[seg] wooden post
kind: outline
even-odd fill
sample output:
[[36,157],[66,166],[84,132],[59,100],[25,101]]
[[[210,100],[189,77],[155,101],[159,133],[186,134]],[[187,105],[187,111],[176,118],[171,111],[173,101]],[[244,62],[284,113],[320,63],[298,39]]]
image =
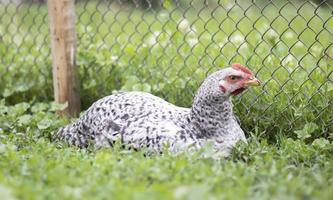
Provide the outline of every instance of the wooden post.
[[69,117],[76,116],[80,110],[80,104],[78,86],[75,76],[75,62],[76,44],[75,21],[75,0],[48,0],[48,9],[50,29],[53,73],[53,82],[55,101],[59,103],[68,103],[68,107],[66,109],[58,112],[62,116]]

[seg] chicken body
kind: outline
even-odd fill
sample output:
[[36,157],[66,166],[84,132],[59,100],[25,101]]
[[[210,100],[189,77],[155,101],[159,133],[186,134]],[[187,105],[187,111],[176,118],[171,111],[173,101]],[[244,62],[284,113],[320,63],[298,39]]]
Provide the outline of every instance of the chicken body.
[[[240,93],[237,91],[246,89],[244,85],[237,87],[233,85],[229,86],[223,82],[223,89],[221,89],[221,80],[228,79],[224,78],[240,71],[228,68],[214,73],[207,78],[200,87],[195,97],[191,108],[184,108],[173,105],[160,98],[145,92],[126,92],[108,96],[96,101],[77,122],[66,126],[60,129],[57,134],[57,137],[77,146],[83,148],[91,144],[97,147],[106,146],[112,147],[116,141],[120,141],[126,147],[137,149],[144,149],[150,152],[161,152],[166,148],[171,152],[176,152],[190,148],[197,149],[211,141],[215,150],[221,151],[224,156],[227,156],[234,145],[240,140],[246,141],[244,133],[237,122],[233,113],[233,108],[230,98],[231,92]],[[228,87],[231,88],[228,92]]]

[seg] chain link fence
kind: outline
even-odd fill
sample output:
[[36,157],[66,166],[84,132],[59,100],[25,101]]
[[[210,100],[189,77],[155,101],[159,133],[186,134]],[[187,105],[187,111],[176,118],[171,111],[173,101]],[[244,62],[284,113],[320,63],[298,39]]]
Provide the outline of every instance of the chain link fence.
[[[236,62],[242,63],[252,69],[263,83],[261,88],[251,89],[235,99],[235,110],[245,130],[264,134],[270,138],[279,133],[294,137],[310,136],[332,138],[333,126],[333,2],[328,0],[308,1],[302,0],[288,1],[276,1],[261,0],[255,1],[207,0],[99,0],[76,1],[77,43],[76,67],[80,81],[80,94],[84,110],[95,100],[118,90],[138,90],[150,92],[180,106],[190,106],[196,90],[207,74]],[[0,95],[10,104],[24,101],[35,102],[52,100],[52,78],[47,6],[44,0],[0,0]]]

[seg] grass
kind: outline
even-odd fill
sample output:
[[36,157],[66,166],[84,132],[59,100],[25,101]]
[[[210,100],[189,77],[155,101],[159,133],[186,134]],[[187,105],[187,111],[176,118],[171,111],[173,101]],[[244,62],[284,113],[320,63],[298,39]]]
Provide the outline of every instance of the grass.
[[50,53],[48,36],[47,11],[45,5],[32,4],[14,5],[0,5],[0,99],[0,199],[158,199],[328,199],[332,198],[333,166],[331,156],[333,152],[333,106],[333,71],[332,47],[333,20],[330,8],[318,7],[310,3],[280,1],[273,5],[264,3],[235,5],[227,1],[221,2],[226,9],[216,8],[212,5],[204,8],[202,4],[194,4],[192,8],[185,4],[179,10],[168,4],[165,9],[157,12],[134,9],[127,5],[90,2],[76,5],[77,19],[78,48],[76,62],[81,83],[81,99],[84,110],[95,100],[116,90],[141,90],[153,93],[181,106],[191,106],[192,97],[200,83],[208,73],[234,62],[244,63],[253,70],[263,83],[261,89],[252,89],[234,100],[236,112],[249,139],[249,146],[239,145],[229,160],[216,160],[195,155],[165,155],[158,157],[145,157],[139,152],[132,152],[121,149],[82,150],[51,142],[50,138],[57,129],[70,122],[58,116],[53,112],[63,106],[52,103],[52,86]]
[[134,152],[125,150],[118,147],[114,149],[88,150],[65,146],[61,143],[53,143],[48,139],[58,127],[67,123],[63,118],[58,118],[54,111],[60,105],[43,103],[31,105],[23,103],[12,106],[5,106],[3,101],[0,107],[1,114],[0,121],[2,125],[0,135],[0,199],[167,199],[330,199],[333,194],[333,162],[331,158],[333,151],[333,144],[322,139],[318,139],[309,144],[304,141],[284,138],[274,145],[268,144],[267,140],[253,134],[249,141],[249,145],[238,145],[230,159],[215,160],[211,158],[201,158],[200,154],[194,155],[183,154],[176,156],[165,154],[161,156],[144,157],[142,152]]

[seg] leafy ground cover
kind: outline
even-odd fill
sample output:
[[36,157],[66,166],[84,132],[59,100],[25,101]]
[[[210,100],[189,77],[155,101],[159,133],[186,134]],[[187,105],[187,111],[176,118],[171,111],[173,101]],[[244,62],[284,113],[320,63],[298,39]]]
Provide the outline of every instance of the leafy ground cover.
[[202,9],[202,3],[176,9],[171,5],[157,12],[134,9],[129,6],[91,1],[87,3],[77,3],[77,17],[78,50],[76,59],[81,86],[81,98],[84,109],[97,99],[116,90],[141,90],[153,93],[181,106],[190,106],[197,87],[207,74],[232,62],[244,63],[254,70],[263,83],[263,87],[249,90],[239,98],[234,99],[236,111],[249,138],[249,145],[240,145],[229,159],[216,160],[193,155],[145,157],[139,152],[130,152],[120,148],[99,150],[82,150],[49,141],[52,135],[60,126],[67,124],[68,120],[59,117],[53,112],[63,106],[52,103],[51,63],[48,37],[47,10],[44,4],[0,5],[1,22],[0,27],[0,135],[0,199],[129,199],[224,199],[331,199],[333,195],[333,159],[333,124],[332,47],[333,20],[331,10],[323,7],[317,8],[311,3],[300,4],[282,1],[266,5],[242,5],[226,4],[224,9],[211,7]]
[[0,199],[330,199],[333,195],[333,162],[332,158],[333,144],[323,139],[316,139],[311,144],[299,139],[283,138],[273,145],[269,143],[258,134],[252,134],[248,145],[238,145],[230,159],[215,160],[211,158],[201,158],[199,153],[195,155],[184,154],[176,156],[169,155],[146,157],[140,152],[132,152],[120,148],[97,150],[86,150],[69,147],[64,144],[50,142],[49,138],[58,127],[69,122],[54,114],[54,109],[59,109],[59,105],[46,103],[27,104],[23,103],[12,106],[6,106],[3,101],[0,106],[0,122],[1,126],[0,133]]

